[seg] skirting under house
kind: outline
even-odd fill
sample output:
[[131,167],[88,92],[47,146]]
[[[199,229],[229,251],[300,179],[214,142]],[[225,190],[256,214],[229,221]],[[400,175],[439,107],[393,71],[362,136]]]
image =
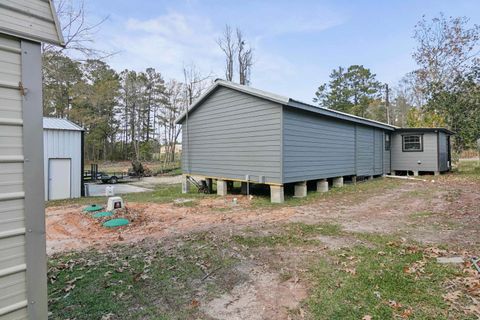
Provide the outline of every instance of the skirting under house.
[[306,196],[307,181],[316,181],[318,191],[327,191],[330,184],[335,187],[342,186],[344,177],[355,181],[357,177],[370,177],[383,175],[398,171],[417,173],[421,171],[441,172],[450,170],[449,136],[453,133],[445,129],[403,129],[387,124],[308,104],[289,98],[223,80],[217,80],[213,86],[176,120],[182,126],[182,168],[185,178],[184,185],[188,183],[187,176],[200,176],[208,181],[217,179],[217,193],[226,194],[228,180],[271,185],[272,202],[283,202],[283,185],[295,183],[295,196]]

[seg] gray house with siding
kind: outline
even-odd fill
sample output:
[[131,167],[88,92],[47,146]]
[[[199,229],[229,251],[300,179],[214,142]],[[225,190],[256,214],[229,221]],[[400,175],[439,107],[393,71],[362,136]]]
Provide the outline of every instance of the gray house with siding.
[[414,175],[424,172],[433,172],[437,174],[441,172],[445,172],[451,170],[451,161],[450,138],[453,132],[443,128],[397,128],[392,138],[391,144],[392,172],[410,172]]
[[[318,191],[328,191],[329,183],[335,186],[342,186],[344,177],[356,181],[357,177],[381,176],[396,171],[419,171],[410,159],[413,152],[398,150],[398,141],[402,141],[402,133],[407,140],[407,148],[416,148],[408,143],[418,133],[407,135],[407,131],[391,125],[304,103],[290,98],[222,80],[216,80],[213,86],[184,112],[175,122],[182,125],[182,170],[184,174],[183,191],[187,193],[191,176],[202,177],[210,187],[213,180],[217,180],[217,193],[223,195],[227,194],[228,182],[241,181],[243,190],[248,183],[270,185],[272,202],[284,202],[284,184],[295,183],[295,197],[307,196],[307,181],[314,181]],[[449,149],[445,144],[429,140],[430,132],[423,132],[425,147],[417,153],[424,153],[422,170],[435,172],[449,170],[449,165],[444,156],[438,156],[428,151]],[[448,136],[452,133],[444,129],[437,129],[439,137]],[[439,166],[426,166],[433,161]]]

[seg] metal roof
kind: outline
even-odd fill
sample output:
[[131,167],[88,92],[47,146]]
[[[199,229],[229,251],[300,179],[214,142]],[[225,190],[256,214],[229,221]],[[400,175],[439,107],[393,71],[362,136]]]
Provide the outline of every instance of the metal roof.
[[[376,127],[378,127],[389,130],[396,130],[398,127],[377,121],[364,118],[330,109],[309,104],[283,96],[257,89],[247,86],[238,84],[228,81],[217,79],[212,87],[211,87],[188,108],[188,113],[192,112],[199,105],[216,89],[221,86],[245,93],[278,103],[279,104],[294,108],[303,110],[339,119]],[[185,117],[187,112],[186,110],[176,119],[175,123],[181,123]]]
[[437,127],[430,128],[420,127],[411,127],[407,128],[403,127],[396,130],[399,132],[436,132],[438,131],[443,132],[450,135],[454,135],[456,133],[452,131],[445,128]]
[[43,117],[43,129],[53,130],[57,130],[78,131],[83,131],[85,130],[81,127],[70,121],[66,119],[56,118],[47,117]]
[[52,0],[2,0],[0,3],[0,33],[11,35],[23,39],[28,39],[37,42],[44,42],[64,47],[65,43],[57,14]]

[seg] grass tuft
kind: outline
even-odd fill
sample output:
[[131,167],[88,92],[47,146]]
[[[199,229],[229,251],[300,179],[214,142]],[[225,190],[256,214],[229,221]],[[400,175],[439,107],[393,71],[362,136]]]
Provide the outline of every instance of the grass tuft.
[[319,240],[311,239],[314,235],[338,236],[342,235],[341,225],[327,223],[317,224],[291,223],[286,225],[275,234],[266,236],[251,236],[239,235],[233,236],[233,240],[242,245],[249,247],[268,247],[294,245],[296,246],[307,245],[320,245],[321,243]]
[[310,275],[314,288],[311,296],[308,300],[308,305],[314,319],[362,319],[366,314],[375,319],[413,318],[418,319],[447,319],[456,316],[445,312],[448,308],[442,297],[443,283],[447,278],[457,276],[460,272],[457,268],[438,264],[434,259],[424,256],[421,248],[396,242],[390,242],[390,237],[381,240],[377,236],[375,248],[360,246],[338,251],[330,251],[330,259],[321,259],[312,267]]
[[[53,257],[49,262],[49,309],[52,313],[51,319],[99,319],[111,313],[110,319],[176,319],[197,318],[200,312],[191,299],[199,294],[207,299],[231,289],[229,282],[235,282],[235,275],[228,271],[237,261],[233,258],[224,256],[221,248],[210,240],[206,241],[200,236],[190,237],[171,250],[162,250],[156,246],[150,247],[142,245],[114,246],[105,252],[92,251]],[[210,271],[216,276],[205,278]]]

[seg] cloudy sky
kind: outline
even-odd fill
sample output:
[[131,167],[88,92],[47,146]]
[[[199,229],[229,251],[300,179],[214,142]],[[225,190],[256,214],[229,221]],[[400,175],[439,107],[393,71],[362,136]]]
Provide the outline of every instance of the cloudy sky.
[[415,0],[303,1],[245,0],[239,1],[187,0],[152,0],[87,0],[87,10],[92,21],[108,16],[107,20],[95,35],[95,47],[118,53],[107,61],[117,70],[130,69],[140,70],[153,66],[167,78],[181,78],[182,65],[194,63],[206,74],[211,73],[216,77],[223,77],[223,57],[215,41],[226,24],[242,29],[254,48],[255,62],[252,74],[252,86],[310,102],[319,84],[328,80],[328,75],[333,68],[355,64],[362,64],[376,73],[379,80],[394,85],[405,74],[415,67],[411,54],[415,46],[412,36],[414,24],[425,14],[428,19],[443,11],[447,16],[468,16],[472,23],[480,23],[480,4],[478,0]]

